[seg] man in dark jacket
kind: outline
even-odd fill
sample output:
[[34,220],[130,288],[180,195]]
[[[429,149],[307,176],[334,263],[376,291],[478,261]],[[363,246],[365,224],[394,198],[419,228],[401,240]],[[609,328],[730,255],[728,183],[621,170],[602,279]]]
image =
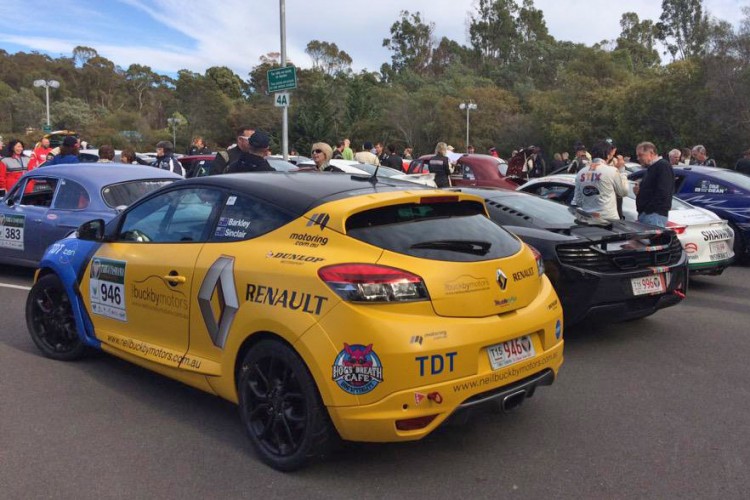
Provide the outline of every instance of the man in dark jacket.
[[640,222],[666,228],[669,211],[671,207],[674,188],[674,175],[672,167],[669,162],[658,156],[655,144],[648,142],[643,142],[637,146],[636,151],[639,162],[648,170],[634,190],[636,194],[636,206]]
[[252,127],[244,126],[237,129],[237,142],[228,147],[225,151],[219,151],[216,155],[210,169],[209,175],[223,174],[229,164],[236,162],[239,158],[242,152],[248,150],[248,145],[247,140],[256,132]]
[[[275,171],[265,158],[267,152],[269,147],[270,140],[267,134],[261,131],[257,131],[247,140],[248,146],[248,150],[242,152],[237,160],[227,166],[226,173],[258,172],[267,171]],[[240,141],[244,139],[239,138]]]
[[185,171],[181,164],[177,160],[174,156],[173,152],[174,148],[173,144],[169,141],[161,141],[156,144],[156,152],[157,154],[156,159],[151,165],[157,168],[167,170],[182,176],[185,177]]
[[397,149],[395,145],[391,144],[387,146],[388,156],[385,162],[380,164],[385,165],[400,171],[403,171],[403,159],[397,153]]

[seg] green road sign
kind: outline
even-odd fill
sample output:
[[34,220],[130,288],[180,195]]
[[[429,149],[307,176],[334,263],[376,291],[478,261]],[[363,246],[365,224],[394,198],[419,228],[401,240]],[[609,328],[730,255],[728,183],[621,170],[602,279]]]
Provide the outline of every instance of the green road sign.
[[287,67],[271,69],[267,73],[267,77],[269,89],[268,88],[269,93],[291,90],[297,88],[296,68],[293,66],[287,66]]
[[46,133],[50,133],[52,131],[52,127],[49,125],[44,125],[43,128],[43,132]]

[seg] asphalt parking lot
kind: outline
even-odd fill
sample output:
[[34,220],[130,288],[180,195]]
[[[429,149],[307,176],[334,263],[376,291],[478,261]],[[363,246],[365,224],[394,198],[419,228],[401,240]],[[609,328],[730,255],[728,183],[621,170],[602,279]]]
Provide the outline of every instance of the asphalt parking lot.
[[347,446],[328,461],[289,475],[271,470],[252,456],[234,405],[103,354],[75,363],[54,362],[40,356],[27,334],[23,310],[32,272],[6,266],[0,273],[0,313],[4,323],[0,337],[0,490],[2,498],[353,498],[469,498],[746,498],[750,489],[750,375],[750,266],[732,267],[723,276],[693,278],[687,301],[646,319],[605,327],[566,332],[566,361],[554,386],[541,389],[514,414],[480,415],[466,425],[442,428],[423,441],[403,444]]

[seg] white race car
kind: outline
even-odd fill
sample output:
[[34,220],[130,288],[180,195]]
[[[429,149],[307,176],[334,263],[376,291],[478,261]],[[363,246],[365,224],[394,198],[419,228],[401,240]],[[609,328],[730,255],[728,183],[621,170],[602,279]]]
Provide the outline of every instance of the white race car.
[[[390,167],[384,166],[377,167],[373,165],[365,164],[350,160],[332,159],[329,164],[339,171],[352,174],[368,175],[372,175],[377,168],[377,175],[386,178],[390,178],[413,182],[435,188],[437,187],[434,180],[434,174],[430,173],[408,174]],[[310,162],[299,163],[298,167],[303,168],[310,167],[314,168],[314,164]]]
[[[727,222],[708,210],[694,206],[674,196],[668,218],[667,227],[676,233],[689,259],[689,267],[691,274],[704,274],[719,275],[729,266],[734,258],[734,232]],[[532,179],[518,188],[518,190],[535,194],[551,200],[571,205],[574,197],[575,181],[575,174],[559,174],[550,176]],[[623,214],[626,220],[637,220],[635,199],[631,183],[628,197],[623,199]]]

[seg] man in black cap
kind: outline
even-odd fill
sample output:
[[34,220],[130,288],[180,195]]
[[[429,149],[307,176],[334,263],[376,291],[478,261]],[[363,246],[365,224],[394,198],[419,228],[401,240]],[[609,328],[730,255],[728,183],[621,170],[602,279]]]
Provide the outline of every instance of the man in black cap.
[[268,150],[270,141],[268,135],[261,131],[256,131],[247,142],[247,152],[238,141],[238,147],[243,148],[242,152],[239,158],[227,166],[225,173],[259,172],[266,171],[276,171],[266,160],[265,156]]

